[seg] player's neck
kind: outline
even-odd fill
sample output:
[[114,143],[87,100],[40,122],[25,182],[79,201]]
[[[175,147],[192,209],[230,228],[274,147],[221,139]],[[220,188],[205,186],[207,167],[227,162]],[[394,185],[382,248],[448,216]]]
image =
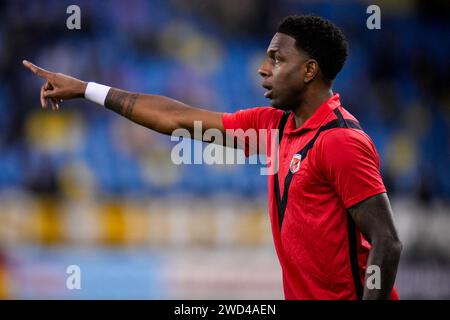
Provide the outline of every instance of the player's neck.
[[297,128],[301,127],[314,113],[324,102],[333,96],[333,92],[330,87],[325,89],[323,88],[320,90],[313,90],[303,98],[301,105],[297,107],[294,111],[294,117],[296,129]]

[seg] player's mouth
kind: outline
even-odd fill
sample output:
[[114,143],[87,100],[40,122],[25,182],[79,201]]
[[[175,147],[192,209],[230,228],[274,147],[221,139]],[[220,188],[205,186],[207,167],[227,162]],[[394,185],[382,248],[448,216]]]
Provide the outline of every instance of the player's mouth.
[[269,98],[269,100],[272,96],[272,87],[268,85],[263,83],[263,88],[267,90],[264,94],[265,98]]

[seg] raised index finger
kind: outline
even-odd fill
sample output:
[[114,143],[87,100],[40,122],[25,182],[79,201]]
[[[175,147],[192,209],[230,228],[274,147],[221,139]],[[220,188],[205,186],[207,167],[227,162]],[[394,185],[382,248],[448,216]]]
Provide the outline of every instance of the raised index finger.
[[33,72],[35,74],[43,78],[46,78],[46,80],[51,73],[51,72],[37,66],[26,60],[23,60],[23,65]]

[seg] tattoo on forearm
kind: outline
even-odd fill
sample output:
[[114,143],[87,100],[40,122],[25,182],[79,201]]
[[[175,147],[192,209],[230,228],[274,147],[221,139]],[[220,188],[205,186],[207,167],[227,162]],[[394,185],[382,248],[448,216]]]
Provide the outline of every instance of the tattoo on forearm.
[[138,98],[140,94],[126,92],[122,90],[116,89],[110,89],[105,100],[105,107],[116,112],[121,115],[130,119],[132,118],[133,113],[133,109]]

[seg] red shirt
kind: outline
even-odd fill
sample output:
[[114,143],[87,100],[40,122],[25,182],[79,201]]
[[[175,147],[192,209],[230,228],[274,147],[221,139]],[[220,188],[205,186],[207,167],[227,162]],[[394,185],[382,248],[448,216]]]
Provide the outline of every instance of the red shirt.
[[[352,273],[350,259],[349,231],[347,226],[348,208],[372,196],[386,192],[379,170],[379,159],[374,145],[369,136],[360,130],[352,129],[334,128],[321,133],[307,156],[301,163],[299,170],[294,173],[288,195],[288,199],[281,231],[278,220],[278,211],[274,188],[274,175],[268,176],[269,211],[275,247],[283,272],[283,286],[286,299],[357,299],[355,281]],[[279,149],[279,167],[278,176],[281,195],[284,191],[284,180],[288,172],[293,156],[312,139],[320,127],[335,119],[334,109],[338,108],[345,119],[357,120],[341,106],[337,93],[318,108],[315,112],[300,128],[295,128],[293,113],[288,117]],[[223,124],[225,129],[267,129],[267,150],[270,150],[271,134],[270,129],[278,129],[283,111],[270,107],[259,107],[223,115]],[[360,279],[363,284],[370,245],[356,228],[356,248]],[[395,288],[391,295],[391,299],[399,299]]]

